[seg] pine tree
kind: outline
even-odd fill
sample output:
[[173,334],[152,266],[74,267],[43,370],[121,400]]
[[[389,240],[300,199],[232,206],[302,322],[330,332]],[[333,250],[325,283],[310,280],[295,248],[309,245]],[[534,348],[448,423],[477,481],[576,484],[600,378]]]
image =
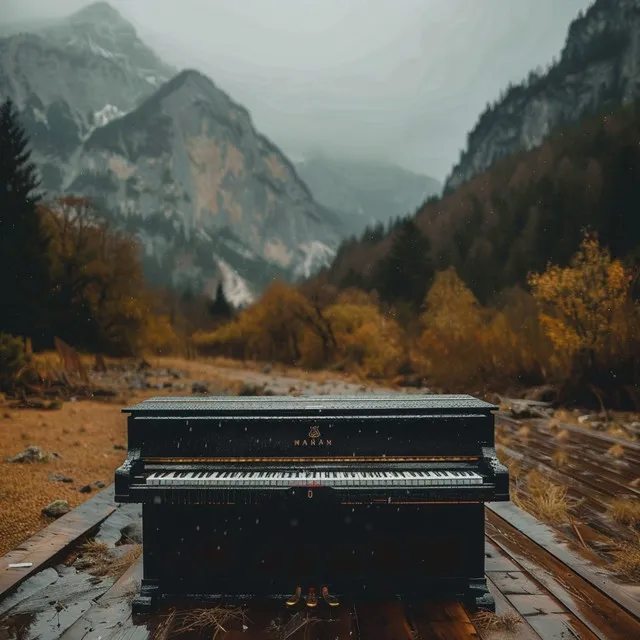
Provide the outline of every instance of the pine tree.
[[226,320],[233,316],[233,308],[229,303],[224,292],[223,283],[219,282],[217,287],[216,296],[209,307],[209,311],[212,317],[216,320]]
[[410,304],[417,313],[434,272],[432,262],[429,255],[431,247],[429,239],[417,226],[412,218],[406,218],[399,224],[399,228],[389,252],[378,264],[374,274],[373,283],[383,301],[392,303],[401,299]]
[[28,138],[18,119],[18,113],[11,100],[7,99],[0,107],[0,308],[0,330],[16,335],[32,337],[34,345],[40,346],[51,338],[47,324],[49,294],[48,243],[37,208],[40,197],[37,191],[40,184],[28,145]]

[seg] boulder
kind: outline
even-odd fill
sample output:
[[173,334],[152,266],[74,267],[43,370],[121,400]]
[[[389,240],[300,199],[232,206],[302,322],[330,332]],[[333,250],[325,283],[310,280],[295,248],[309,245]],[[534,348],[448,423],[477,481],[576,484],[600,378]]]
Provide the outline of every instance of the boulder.
[[66,500],[55,500],[48,505],[42,509],[42,513],[46,516],[54,518],[57,518],[71,511],[71,508]]

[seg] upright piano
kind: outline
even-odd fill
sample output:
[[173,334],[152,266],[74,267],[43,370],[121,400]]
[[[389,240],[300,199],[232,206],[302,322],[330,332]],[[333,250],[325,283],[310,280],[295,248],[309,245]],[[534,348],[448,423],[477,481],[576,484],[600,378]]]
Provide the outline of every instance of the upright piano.
[[134,613],[153,610],[162,597],[239,603],[252,598],[288,598],[299,584],[303,588],[328,586],[332,593],[351,600],[395,597],[405,600],[456,597],[472,608],[494,609],[484,575],[484,502],[509,500],[508,470],[498,461],[494,446],[494,405],[467,395],[388,395],[269,397],[156,397],[123,410],[128,414],[128,456],[115,475],[116,501],[143,503],[143,577],[140,593],[133,602]]

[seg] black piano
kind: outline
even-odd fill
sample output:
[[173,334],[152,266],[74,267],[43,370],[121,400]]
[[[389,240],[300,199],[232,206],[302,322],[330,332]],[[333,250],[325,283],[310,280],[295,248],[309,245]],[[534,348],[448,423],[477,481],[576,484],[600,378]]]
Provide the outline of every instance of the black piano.
[[253,598],[288,598],[299,584],[305,590],[328,586],[332,594],[353,600],[397,597],[405,600],[456,597],[472,608],[494,609],[484,575],[484,502],[509,500],[508,471],[497,459],[494,447],[494,405],[467,395],[392,395],[269,397],[155,397],[123,410],[128,415],[128,456],[115,475],[116,501],[143,504],[143,577],[140,595],[132,602],[135,614],[154,610],[162,597],[241,603]]

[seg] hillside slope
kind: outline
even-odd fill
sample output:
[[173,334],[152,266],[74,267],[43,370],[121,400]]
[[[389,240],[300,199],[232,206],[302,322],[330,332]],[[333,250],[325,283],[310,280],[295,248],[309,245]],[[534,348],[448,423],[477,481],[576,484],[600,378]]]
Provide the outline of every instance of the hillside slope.
[[627,104],[640,97],[640,0],[596,0],[586,13],[572,22],[559,60],[544,74],[531,73],[526,82],[508,88],[504,95],[480,116],[474,128],[468,135],[466,148],[445,183],[445,191],[450,192],[489,167],[497,160],[516,152],[536,148],[558,126],[574,124],[610,105]]
[[[549,261],[565,265],[578,248],[584,227],[597,231],[614,256],[626,258],[630,264],[640,265],[640,105],[633,104],[587,120],[579,126],[557,129],[539,148],[511,156],[498,162],[451,193],[422,207],[414,219],[418,227],[431,241],[431,256],[438,270],[453,265],[483,303],[508,286],[525,283],[527,272],[543,270]],[[374,276],[376,263],[387,255],[394,241],[394,233],[377,242],[346,242],[339,250],[336,259],[326,273],[330,282],[339,285],[349,283],[370,289],[376,287]]]

